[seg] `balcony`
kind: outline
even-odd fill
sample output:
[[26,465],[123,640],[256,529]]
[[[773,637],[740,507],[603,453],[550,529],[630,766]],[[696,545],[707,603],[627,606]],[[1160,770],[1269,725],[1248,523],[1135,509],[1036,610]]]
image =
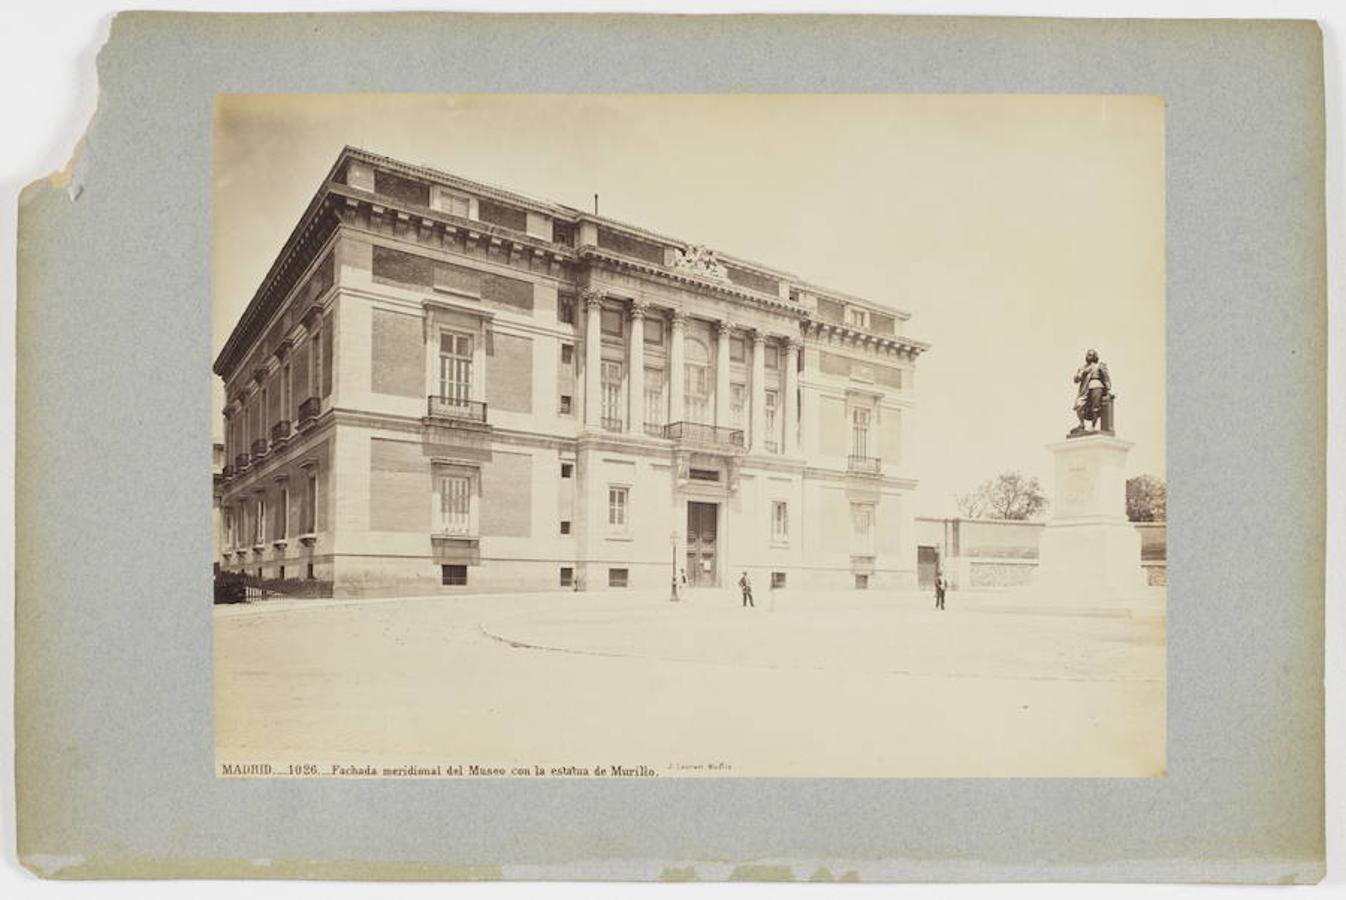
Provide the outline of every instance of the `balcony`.
[[319,398],[315,396],[311,396],[302,402],[299,408],[298,421],[298,429],[303,430],[312,426],[316,421],[320,413],[320,402]]
[[624,429],[624,423],[621,417],[604,416],[601,419],[602,430],[610,432],[622,432]]
[[659,438],[662,439],[667,437],[666,433],[666,427],[663,423],[650,422],[648,421],[644,423],[644,434],[649,437]]
[[877,476],[881,474],[881,459],[874,457],[852,455],[848,457],[847,469],[848,473],[864,475]]
[[743,430],[685,421],[664,425],[663,437],[678,442],[716,448],[742,450],[745,445]]
[[432,395],[428,397],[427,415],[430,419],[451,420],[485,424],[487,420],[487,403],[480,401],[473,401],[450,397]]
[[251,458],[253,462],[261,461],[267,455],[269,447],[267,438],[264,437],[255,439],[251,446]]
[[271,442],[274,447],[278,449],[285,446],[292,434],[291,423],[287,420],[281,420],[272,425],[271,431]]

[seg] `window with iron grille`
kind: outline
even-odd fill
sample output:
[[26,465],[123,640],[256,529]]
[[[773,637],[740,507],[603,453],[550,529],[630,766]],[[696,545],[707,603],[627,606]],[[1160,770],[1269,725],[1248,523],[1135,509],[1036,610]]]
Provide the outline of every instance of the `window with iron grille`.
[[572,524],[570,520],[561,520],[559,524],[559,530],[560,534],[565,535],[571,534]]
[[786,573],[781,571],[773,571],[771,574],[771,589],[784,589],[786,586]]
[[468,584],[467,575],[467,566],[463,564],[447,564],[441,566],[441,574],[442,584],[448,586],[464,586]]
[[574,571],[573,567],[560,567],[560,587],[572,587],[574,584]]
[[573,415],[573,400],[572,396],[562,394],[559,399],[558,413],[562,415]]
[[471,533],[471,504],[472,480],[468,475],[453,473],[441,473],[436,476],[437,510],[437,520],[436,524],[438,533],[452,535],[467,535]]
[[628,586],[629,570],[625,568],[611,568],[608,570],[609,578],[609,587],[619,587],[624,588]]
[[439,366],[439,395],[446,403],[467,405],[471,399],[473,343],[471,335],[443,331],[440,336]]

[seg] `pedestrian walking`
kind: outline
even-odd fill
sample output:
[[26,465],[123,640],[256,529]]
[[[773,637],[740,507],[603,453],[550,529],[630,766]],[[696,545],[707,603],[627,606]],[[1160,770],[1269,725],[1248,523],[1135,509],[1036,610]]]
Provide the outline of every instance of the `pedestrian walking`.
[[940,610],[945,610],[945,597],[947,586],[947,578],[941,573],[937,575],[935,583],[935,609]]
[[753,600],[752,588],[748,574],[745,570],[738,581],[742,594],[742,607],[755,607]]

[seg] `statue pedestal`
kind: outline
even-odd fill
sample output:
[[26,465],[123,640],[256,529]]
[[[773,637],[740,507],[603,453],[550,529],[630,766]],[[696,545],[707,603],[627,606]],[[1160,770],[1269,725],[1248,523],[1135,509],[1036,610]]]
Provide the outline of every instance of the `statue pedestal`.
[[1039,564],[1033,578],[1033,592],[1064,597],[1082,605],[1125,605],[1150,594],[1141,564],[1141,539],[1133,524],[1125,517],[1125,463],[1132,444],[1105,433],[1093,433],[1046,445],[1055,457],[1055,494],[1052,517],[1044,529],[1040,545]]

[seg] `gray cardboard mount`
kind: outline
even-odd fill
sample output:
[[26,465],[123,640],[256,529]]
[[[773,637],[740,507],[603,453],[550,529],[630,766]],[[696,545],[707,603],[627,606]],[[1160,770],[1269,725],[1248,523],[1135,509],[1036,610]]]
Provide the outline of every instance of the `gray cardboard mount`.
[[[1323,612],[1326,340],[1323,73],[1320,29],[1312,22],[1128,21],[859,17],[716,17],[394,14],[281,16],[135,13],[118,16],[99,58],[100,107],[70,171],[31,186],[21,198],[18,257],[17,762],[20,861],[51,877],[220,876],[364,878],[806,878],[821,864],[864,880],[1042,880],[1315,881],[1323,875]],[[1167,102],[1168,594],[1168,777],[1149,780],[1004,780],[306,781],[217,779],[212,765],[209,451],[211,109],[216,92],[746,92],[1099,93],[1162,95]]]

